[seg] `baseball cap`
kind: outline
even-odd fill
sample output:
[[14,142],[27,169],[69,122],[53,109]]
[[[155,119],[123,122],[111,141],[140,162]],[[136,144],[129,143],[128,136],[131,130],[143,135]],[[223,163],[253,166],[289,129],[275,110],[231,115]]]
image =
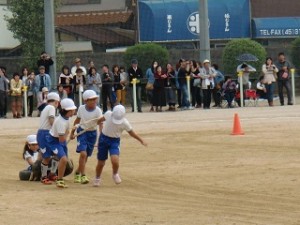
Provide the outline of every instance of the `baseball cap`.
[[67,111],[72,110],[78,109],[77,108],[75,105],[73,100],[69,98],[66,98],[64,99],[60,102],[61,108]]
[[37,136],[35,135],[29,135],[29,137],[28,135],[26,139],[28,144],[38,144],[37,140]]
[[47,100],[51,100],[60,101],[60,98],[58,94],[54,92],[52,92],[47,95]]
[[206,58],[203,62],[203,64],[208,63],[209,63],[211,62],[207,59]]
[[96,93],[95,91],[91,90],[86,90],[83,94],[83,99],[85,100],[94,99],[99,97]]
[[48,88],[47,87],[43,87],[42,90],[42,92],[49,92]]
[[118,105],[113,108],[112,117],[112,122],[115,124],[119,124],[123,123],[126,112],[125,107],[121,105]]

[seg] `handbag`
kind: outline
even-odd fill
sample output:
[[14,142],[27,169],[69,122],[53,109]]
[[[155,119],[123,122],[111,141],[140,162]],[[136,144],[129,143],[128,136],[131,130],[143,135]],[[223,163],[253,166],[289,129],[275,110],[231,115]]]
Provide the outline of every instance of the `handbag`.
[[154,88],[154,87],[153,83],[151,83],[147,82],[146,87],[145,86],[146,90],[153,90]]

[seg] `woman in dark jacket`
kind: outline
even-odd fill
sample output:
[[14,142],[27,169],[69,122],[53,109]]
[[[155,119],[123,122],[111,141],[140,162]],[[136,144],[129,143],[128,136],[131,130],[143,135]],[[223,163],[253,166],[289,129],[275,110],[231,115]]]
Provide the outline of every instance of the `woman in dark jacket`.
[[162,68],[161,66],[157,66],[155,74],[155,79],[153,93],[153,97],[152,102],[154,107],[155,105],[157,113],[158,112],[162,112],[162,107],[165,106],[166,106],[165,89],[165,80],[167,77],[167,75],[166,74],[162,72]]

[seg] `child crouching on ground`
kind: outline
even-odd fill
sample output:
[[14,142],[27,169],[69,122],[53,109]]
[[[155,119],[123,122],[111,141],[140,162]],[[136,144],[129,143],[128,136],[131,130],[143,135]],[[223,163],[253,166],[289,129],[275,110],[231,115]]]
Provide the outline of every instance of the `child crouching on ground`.
[[101,174],[106,161],[108,157],[109,152],[111,160],[113,172],[112,178],[116,184],[121,184],[121,179],[118,173],[119,167],[120,142],[120,138],[123,130],[126,130],[129,134],[131,136],[139,141],[142,145],[147,146],[147,143],[133,131],[132,127],[129,122],[125,117],[125,109],[123,105],[118,105],[113,108],[113,111],[107,111],[101,119],[99,120],[99,124],[105,121],[102,131],[99,138],[98,147],[98,152],[97,156],[98,162],[96,168],[96,176],[94,182],[94,186],[99,186],[101,181]]
[[69,118],[73,116],[77,107],[75,105],[72,99],[66,98],[61,101],[61,107],[60,116],[56,118],[52,127],[49,133],[47,143],[49,148],[53,153],[59,159],[58,170],[58,176],[56,182],[56,186],[60,188],[66,188],[67,186],[63,180],[63,176],[65,172],[66,166],[68,160],[67,158],[68,154],[67,143],[66,141],[69,133]]
[[102,111],[97,105],[98,99],[99,97],[94,90],[86,90],[83,94],[83,99],[85,102],[85,104],[80,106],[77,113],[77,117],[74,122],[74,127],[71,132],[70,139],[74,139],[75,138],[74,134],[77,126],[80,125],[77,129],[77,134],[85,130],[87,130],[77,137],[77,147],[76,152],[80,154],[79,159],[79,164],[75,172],[74,179],[74,183],[78,183],[85,184],[89,183],[89,180],[85,173],[85,168],[88,158],[92,155],[94,147],[97,137],[97,122],[102,115]]
[[26,169],[30,171],[32,171],[32,166],[37,160],[41,160],[41,156],[39,152],[39,146],[38,144],[36,135],[29,135],[28,137],[27,135],[26,141],[23,152],[23,158],[27,163]]

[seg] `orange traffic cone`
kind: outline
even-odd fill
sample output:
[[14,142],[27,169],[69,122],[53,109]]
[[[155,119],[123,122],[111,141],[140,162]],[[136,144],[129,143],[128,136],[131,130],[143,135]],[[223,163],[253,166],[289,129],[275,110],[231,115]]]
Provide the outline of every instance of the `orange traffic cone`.
[[240,123],[240,120],[238,115],[236,112],[234,115],[234,119],[233,130],[231,134],[234,135],[244,135],[244,131],[243,133]]

